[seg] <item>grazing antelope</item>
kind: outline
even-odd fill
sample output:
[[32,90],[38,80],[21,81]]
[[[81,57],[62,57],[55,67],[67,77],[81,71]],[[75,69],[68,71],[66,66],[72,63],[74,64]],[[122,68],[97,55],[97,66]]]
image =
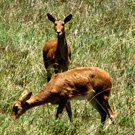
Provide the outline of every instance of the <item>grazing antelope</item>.
[[107,115],[108,115],[112,122],[114,119],[114,113],[109,105],[108,101],[108,97],[109,97],[112,85],[112,79],[108,73],[98,68],[92,67],[83,67],[81,68],[77,68],[61,73],[54,75],[52,79],[47,83],[45,88],[35,95],[31,97],[32,93],[32,92],[27,93],[27,90],[25,90],[17,101],[13,104],[12,109],[11,118],[17,118],[27,111],[29,109],[40,105],[49,103],[53,104],[57,104],[59,105],[57,110],[56,117],[57,118],[59,118],[63,110],[65,106],[67,111],[67,112],[71,122],[72,120],[72,114],[71,107],[68,106],[69,101],[73,99],[84,100],[88,100],[99,113],[101,117],[101,123],[105,124],[104,123]]
[[50,69],[52,66],[54,69],[55,73],[57,73],[61,71],[62,69],[62,71],[66,71],[68,70],[69,62],[71,59],[71,51],[70,47],[67,43],[64,30],[64,26],[67,22],[71,20],[72,16],[71,14],[66,17],[63,21],[61,20],[56,20],[53,16],[48,13],[47,12],[48,19],[54,23],[54,26],[58,39],[52,39],[50,40],[44,45],[43,50],[43,58],[45,67],[47,71],[47,80],[49,83],[49,79],[50,81],[52,75]]

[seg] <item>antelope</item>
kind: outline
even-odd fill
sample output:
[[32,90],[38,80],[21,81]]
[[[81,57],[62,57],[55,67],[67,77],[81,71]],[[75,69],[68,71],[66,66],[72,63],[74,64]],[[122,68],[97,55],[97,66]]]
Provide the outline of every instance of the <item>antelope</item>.
[[27,90],[24,91],[18,100],[14,103],[12,107],[11,118],[17,119],[18,118],[28,110],[32,108],[40,105],[49,103],[54,104],[58,104],[58,107],[56,115],[56,119],[60,117],[64,108],[65,107],[69,117],[70,121],[72,121],[72,114],[71,107],[68,106],[69,101],[74,99],[79,100],[88,100],[92,105],[99,113],[101,117],[101,123],[104,124],[107,116],[107,114],[113,123],[114,119],[114,113],[110,106],[108,102],[108,100],[112,86],[112,79],[108,73],[101,69],[94,67],[79,67],[81,68],[77,68],[60,73],[54,75],[50,81],[46,84],[45,88],[38,93],[32,96],[32,92],[28,92]]
[[50,40],[44,45],[43,50],[43,57],[45,68],[47,71],[47,81],[48,83],[52,76],[50,68],[53,67],[55,73],[59,73],[59,72],[63,71],[63,72],[68,70],[69,63],[71,59],[71,51],[70,47],[67,43],[65,35],[64,26],[67,22],[71,20],[72,16],[72,14],[70,14],[63,20],[56,20],[53,16],[48,13],[47,12],[48,19],[55,24],[54,25],[54,26],[58,39],[52,39]]

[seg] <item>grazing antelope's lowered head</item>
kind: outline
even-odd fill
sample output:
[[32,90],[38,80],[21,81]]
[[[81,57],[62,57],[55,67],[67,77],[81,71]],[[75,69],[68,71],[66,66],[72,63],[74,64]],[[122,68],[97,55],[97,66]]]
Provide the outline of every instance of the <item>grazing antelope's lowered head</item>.
[[72,16],[72,14],[70,14],[63,20],[56,20],[51,14],[47,13],[48,19],[54,23],[55,30],[57,35],[60,36],[64,34],[64,26],[67,22],[71,20]]
[[24,113],[25,113],[28,108],[26,107],[28,107],[28,103],[25,101],[27,100],[31,97],[32,93],[33,92],[29,92],[29,94],[27,90],[25,90],[21,95],[19,99],[13,104],[12,109],[11,116],[9,116],[13,119],[16,119],[20,117],[18,116],[20,116]]

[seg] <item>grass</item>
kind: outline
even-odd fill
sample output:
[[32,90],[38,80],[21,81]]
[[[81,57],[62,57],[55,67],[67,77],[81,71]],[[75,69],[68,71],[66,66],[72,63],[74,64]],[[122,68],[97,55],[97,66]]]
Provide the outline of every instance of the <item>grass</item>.
[[[135,58],[135,0],[126,0],[122,1],[118,0],[113,1],[109,0],[104,1],[86,0],[81,1],[79,0],[72,1],[60,0],[55,1],[51,0],[50,1],[44,0],[26,0],[22,1],[8,0],[1,0],[0,3],[0,114],[0,134],[5,135],[23,135],[27,134],[34,135],[52,135],[57,134],[78,135],[91,135],[95,134],[114,135],[133,135],[135,132]],[[25,88],[34,94],[40,91],[46,85],[46,72],[43,64],[42,49],[45,43],[50,39],[55,38],[55,33],[53,29],[53,24],[47,19],[46,12],[52,13],[57,18],[64,19],[65,16],[71,13],[73,14],[73,18],[65,27],[67,41],[70,45],[72,50],[72,60],[70,65],[70,69],[83,66],[93,66],[102,68],[112,76],[113,82],[112,94],[109,100],[111,106],[115,112],[115,125],[111,126],[109,119],[107,119],[105,126],[102,132],[99,132],[100,128],[100,116],[86,101],[71,101],[73,114],[73,122],[70,123],[67,115],[64,111],[60,120],[55,120],[55,115],[57,106],[47,105],[34,108],[28,111],[16,121],[12,121],[9,117],[12,105]]]

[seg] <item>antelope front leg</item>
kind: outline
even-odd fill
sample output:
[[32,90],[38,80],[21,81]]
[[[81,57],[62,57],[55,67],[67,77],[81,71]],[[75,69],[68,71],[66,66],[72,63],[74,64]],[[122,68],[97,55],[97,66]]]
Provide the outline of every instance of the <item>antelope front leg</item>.
[[49,67],[47,70],[47,81],[48,83],[51,79],[52,74],[51,73],[51,69]]
[[72,113],[71,106],[70,102],[67,102],[66,106],[66,110],[70,119],[70,122],[72,122]]
[[58,117],[59,119],[62,114],[62,112],[67,102],[67,100],[61,100],[58,107],[56,115],[56,120]]
[[55,74],[60,73],[60,72],[57,65],[54,65],[54,70]]

